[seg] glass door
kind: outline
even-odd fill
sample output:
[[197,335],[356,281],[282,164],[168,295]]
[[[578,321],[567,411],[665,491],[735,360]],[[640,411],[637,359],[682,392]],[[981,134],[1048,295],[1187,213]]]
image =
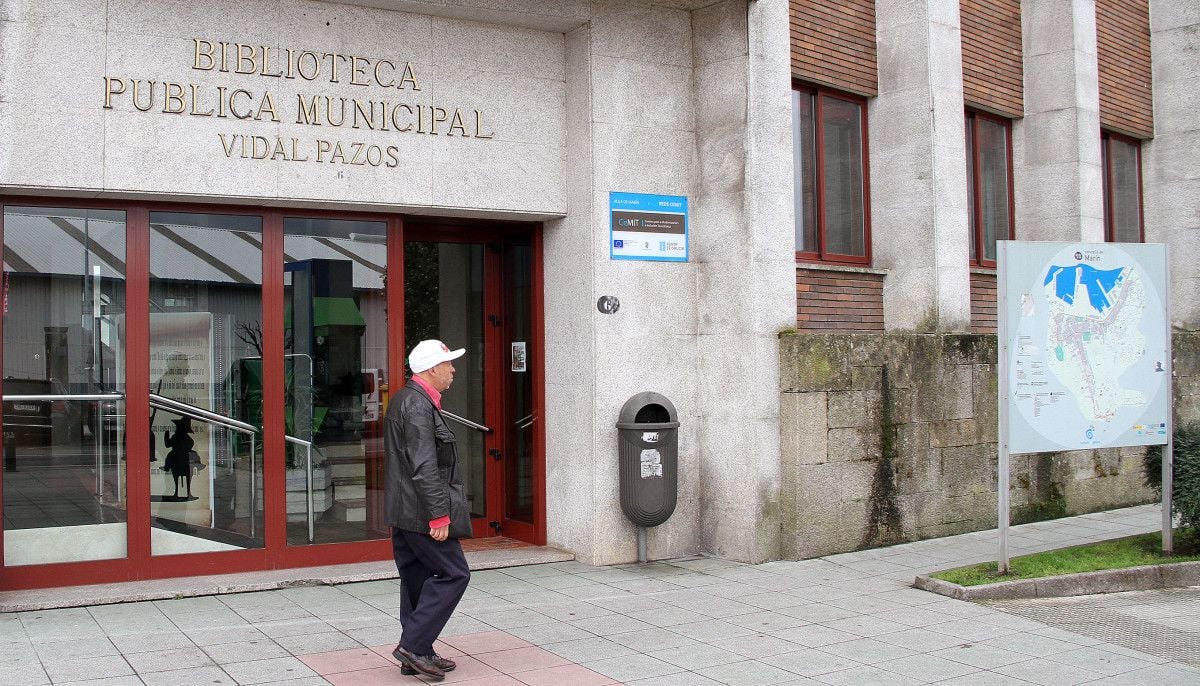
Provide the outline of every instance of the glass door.
[[536,489],[535,468],[536,434],[539,420],[535,410],[534,387],[535,324],[533,314],[533,248],[528,242],[509,241],[505,246],[502,257],[503,267],[503,288],[501,300],[504,310],[500,328],[503,338],[502,346],[508,354],[507,363],[498,371],[504,378],[504,402],[507,427],[502,458],[504,469],[504,512],[503,529],[508,535],[527,540],[534,538]]
[[[485,245],[477,243],[406,241],[404,254],[405,274],[405,359],[418,342],[428,339],[440,339],[452,348],[465,347],[466,354],[455,362],[456,373],[453,385],[442,397],[444,412],[487,426],[487,392],[489,385],[486,373],[487,330],[485,292]],[[499,521],[495,513],[495,496],[488,491],[489,472],[494,470],[487,460],[491,442],[485,433],[452,420],[450,425],[458,440],[460,464],[476,537],[494,535],[489,522]]]
[[[442,398],[443,408],[458,441],[461,464],[476,537],[506,535],[532,540],[534,533],[535,491],[534,484],[534,434],[537,419],[533,411],[533,328],[531,302],[531,248],[528,242],[459,235],[453,240],[407,240],[404,253],[405,293],[405,354],[423,339],[440,339],[452,348],[466,347],[466,354],[456,362],[455,382]],[[486,432],[470,425],[484,425]]]

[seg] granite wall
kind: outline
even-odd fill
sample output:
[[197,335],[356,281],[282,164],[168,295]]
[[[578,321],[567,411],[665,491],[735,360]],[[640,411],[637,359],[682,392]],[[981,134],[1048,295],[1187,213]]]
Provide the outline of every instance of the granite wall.
[[[812,334],[781,336],[782,556],[786,559],[804,558],[991,528],[997,521],[997,340],[995,336],[947,334]],[[1156,496],[1143,485],[1142,448],[1118,448],[1010,456],[1012,522],[1018,523],[1151,502]],[[1200,333],[1176,331],[1173,338],[1175,362],[1174,406],[1177,422],[1200,422]]]

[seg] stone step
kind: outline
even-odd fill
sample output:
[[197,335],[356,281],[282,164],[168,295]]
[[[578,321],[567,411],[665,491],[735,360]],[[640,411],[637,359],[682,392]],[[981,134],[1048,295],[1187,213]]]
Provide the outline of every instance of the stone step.
[[337,444],[325,444],[320,446],[321,454],[325,456],[327,460],[339,460],[361,461],[365,459],[363,453],[363,444],[356,442],[351,443]]
[[366,470],[366,464],[360,460],[356,462],[341,462],[327,461],[329,467],[331,476],[335,479],[346,478],[361,478],[365,476]]
[[356,476],[352,477],[333,477],[335,500],[340,501],[345,501],[363,499],[366,497],[366,480],[365,476]]
[[[288,469],[285,476],[286,480],[286,487],[289,492],[305,490],[307,482],[307,474],[305,469]],[[319,465],[314,467],[312,476],[313,480],[313,487],[314,491],[323,490],[329,487],[331,475],[330,470]]]
[[331,515],[336,521],[349,522],[362,522],[366,520],[366,498],[361,499],[341,500],[336,500],[333,505]]
[[[286,514],[288,522],[307,521],[307,494],[303,491],[287,491],[286,496]],[[335,506],[334,491],[332,483],[325,488],[314,490],[313,496],[314,514],[318,518],[326,511]],[[261,487],[257,490],[257,507],[260,511],[264,508]]]

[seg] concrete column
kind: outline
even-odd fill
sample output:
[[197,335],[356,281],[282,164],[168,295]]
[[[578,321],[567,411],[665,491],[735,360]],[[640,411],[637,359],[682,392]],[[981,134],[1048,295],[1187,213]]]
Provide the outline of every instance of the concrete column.
[[[546,275],[547,329],[567,340],[547,344],[557,358],[548,368],[547,408],[562,400],[572,406],[547,427],[561,444],[547,455],[548,469],[555,472],[547,491],[549,513],[564,507],[572,521],[560,529],[578,543],[570,546],[582,561],[600,565],[637,560],[636,530],[620,510],[616,421],[622,405],[638,391],[657,391],[671,400],[679,414],[679,504],[670,521],[648,532],[648,557],[665,558],[695,553],[699,549],[698,500],[696,357],[697,280],[695,263],[611,260],[608,248],[610,191],[695,196],[691,12],[624,0],[592,2],[587,38],[569,36],[568,91],[570,198],[569,214],[562,224],[564,241],[546,244],[559,257],[546,259],[561,273]],[[613,314],[599,314],[595,304],[601,295],[617,296],[621,307]],[[559,284],[569,285],[566,293],[554,293]]]
[[698,398],[701,544],[706,552],[732,559],[755,562],[778,558],[780,480],[778,331],[795,323],[790,87],[790,53],[787,0],[725,0],[692,13],[694,39],[697,185],[692,219],[693,257],[699,276],[698,344],[700,363]]
[[881,0],[876,3],[879,91],[869,106],[872,242],[874,266],[890,270],[884,284],[885,327],[889,330],[944,331],[968,331],[970,326],[969,251],[959,0]]
[[1155,137],[1143,145],[1143,173],[1145,236],[1147,242],[1168,243],[1171,275],[1171,320],[1175,327],[1194,330],[1200,329],[1200,300],[1194,296],[1200,292],[1200,262],[1195,258],[1200,252],[1200,172],[1196,162],[1200,157],[1200,77],[1195,56],[1200,50],[1200,5],[1169,0],[1151,0],[1150,8]]
[[1102,171],[1095,13],[1095,0],[1022,0],[1025,117],[1014,124],[1015,233],[1019,240],[1103,242],[1104,238]]
[[[591,31],[586,25],[566,34],[565,44],[566,122],[566,155],[570,161],[566,183],[567,216],[544,224],[544,316],[546,330],[555,334],[545,337],[546,489],[547,543],[575,552],[581,561],[593,561],[594,542],[592,522],[595,515],[593,488],[597,448],[595,440],[595,350],[594,265],[602,248],[594,237],[594,203],[592,166]],[[570,265],[570,268],[554,268],[550,265]]]

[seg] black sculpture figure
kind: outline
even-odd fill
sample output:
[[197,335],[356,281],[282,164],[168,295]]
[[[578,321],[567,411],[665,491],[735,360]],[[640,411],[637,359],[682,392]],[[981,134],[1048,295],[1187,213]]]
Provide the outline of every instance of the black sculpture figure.
[[[172,473],[175,490],[173,497],[178,499],[179,482],[181,478],[185,479],[187,496],[190,500],[193,496],[191,489],[193,470],[194,441],[190,435],[193,431],[190,418],[186,417],[172,420],[175,425],[175,431],[173,435],[170,430],[164,431],[164,443],[169,449],[163,465],[163,470]],[[198,455],[195,461],[199,462]]]

